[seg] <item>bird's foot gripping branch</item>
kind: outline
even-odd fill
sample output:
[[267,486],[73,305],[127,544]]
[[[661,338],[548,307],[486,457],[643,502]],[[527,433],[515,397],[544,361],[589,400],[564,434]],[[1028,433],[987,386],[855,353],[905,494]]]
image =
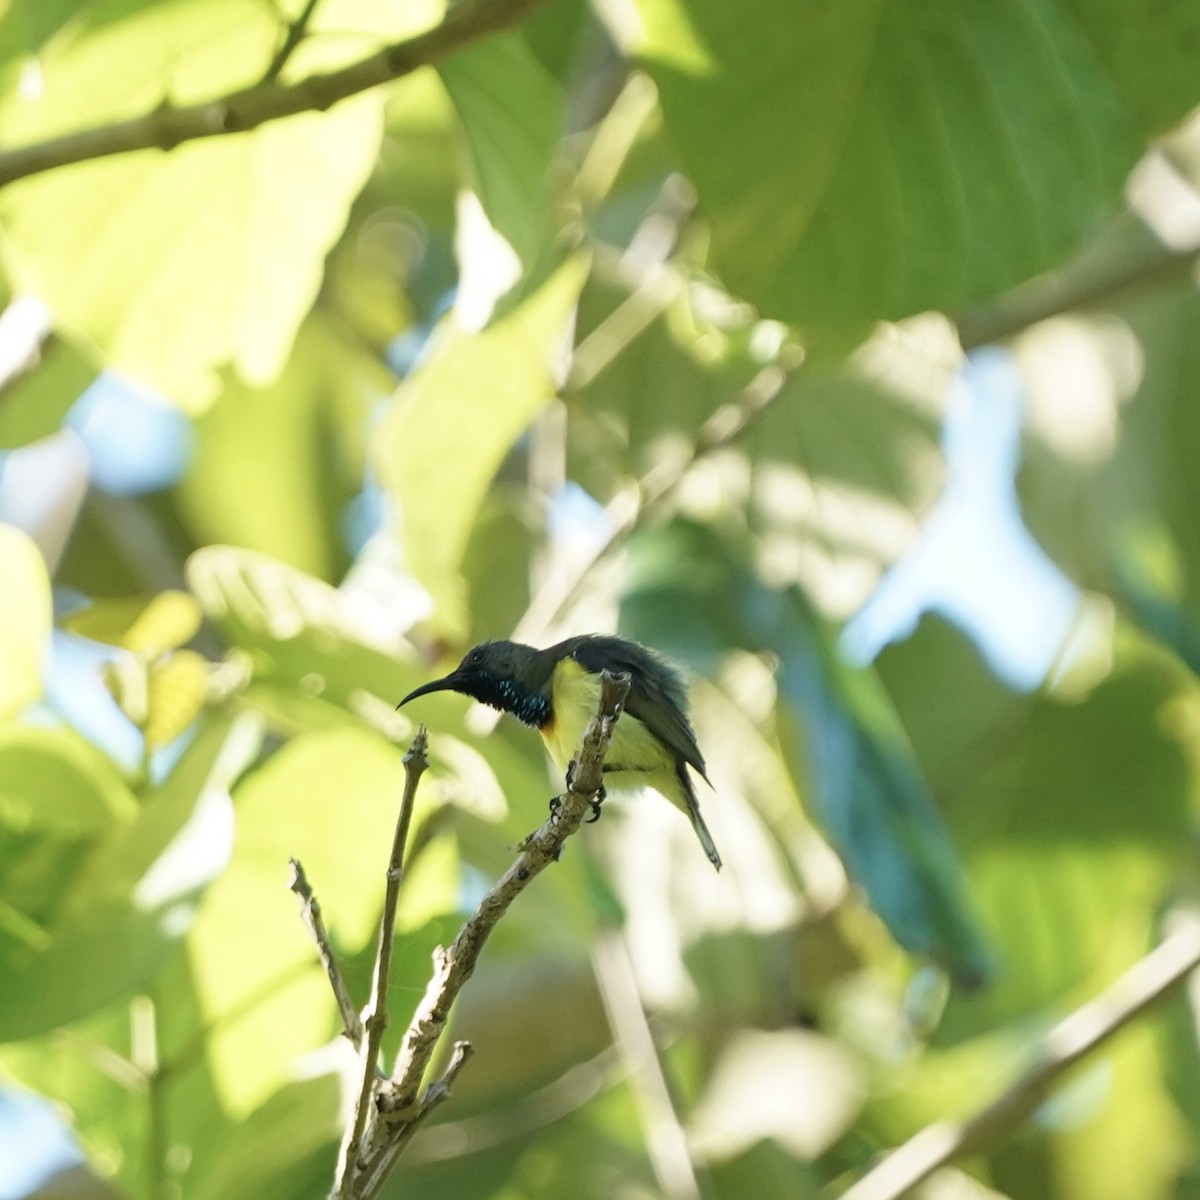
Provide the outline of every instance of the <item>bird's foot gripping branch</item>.
[[447,1024],[452,1005],[473,972],[485,942],[511,903],[533,878],[559,857],[564,841],[579,829],[602,792],[604,759],[630,688],[629,675],[603,672],[598,709],[587,728],[563,798],[546,822],[524,840],[517,858],[466,921],[450,947],[435,950],[433,975],[406,1031],[390,1074],[380,1064],[380,1049],[387,1022],[386,1002],[394,928],[403,877],[404,852],[417,784],[428,764],[426,731],[422,725],[405,757],[406,782],[390,860],[370,998],[360,1018],[332,951],[317,902],[299,863],[293,860],[293,889],[300,898],[304,919],[315,940],[345,1023],[345,1032],[360,1054],[354,1106],[340,1148],[331,1200],[368,1200],[377,1195],[392,1167],[425,1119],[449,1094],[455,1078],[473,1051],[469,1043],[457,1042],[441,1075],[422,1089],[422,1082]]

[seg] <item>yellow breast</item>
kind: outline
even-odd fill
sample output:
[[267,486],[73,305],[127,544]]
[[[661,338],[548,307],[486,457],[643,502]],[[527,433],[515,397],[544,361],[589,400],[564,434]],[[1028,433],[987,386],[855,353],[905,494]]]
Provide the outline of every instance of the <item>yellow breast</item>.
[[551,682],[552,721],[540,730],[548,750],[557,767],[564,771],[578,751],[586,726],[597,710],[600,693],[599,677],[586,672],[574,659],[567,657],[556,665]]
[[[659,791],[674,804],[684,807],[675,778],[675,763],[670,751],[637,719],[626,712],[618,719],[606,759],[606,787],[609,791],[647,786]],[[598,708],[600,693],[599,677],[586,671],[573,658],[564,658],[556,667],[551,680],[552,720],[540,730],[548,750],[557,767],[563,771],[578,752],[586,727]]]

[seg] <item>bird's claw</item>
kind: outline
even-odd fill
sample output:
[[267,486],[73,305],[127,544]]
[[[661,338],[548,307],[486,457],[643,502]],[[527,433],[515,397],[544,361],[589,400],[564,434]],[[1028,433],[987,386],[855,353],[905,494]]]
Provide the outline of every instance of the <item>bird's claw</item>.
[[591,802],[591,815],[586,819],[586,823],[595,823],[600,819],[601,813],[601,806],[607,797],[607,793],[605,788],[601,787]]

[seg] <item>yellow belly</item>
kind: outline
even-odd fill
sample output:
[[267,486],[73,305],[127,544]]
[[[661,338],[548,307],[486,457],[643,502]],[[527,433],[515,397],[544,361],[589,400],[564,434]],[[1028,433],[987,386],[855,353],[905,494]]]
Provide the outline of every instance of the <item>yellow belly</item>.
[[[671,752],[637,719],[624,712],[617,721],[606,759],[605,787],[608,791],[651,787],[685,811],[687,807],[675,776],[675,764]],[[588,723],[597,711],[600,694],[599,677],[587,672],[572,659],[566,658],[557,665],[552,679],[551,698],[554,720],[541,731],[548,750],[557,767],[563,771],[577,754]]]

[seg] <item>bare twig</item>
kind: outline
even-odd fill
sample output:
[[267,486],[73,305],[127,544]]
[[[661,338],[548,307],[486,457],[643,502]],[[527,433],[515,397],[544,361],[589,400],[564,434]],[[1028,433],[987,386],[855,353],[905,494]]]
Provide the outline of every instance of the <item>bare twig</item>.
[[455,1043],[450,1062],[441,1077],[428,1087],[415,1114],[401,1129],[378,1157],[370,1172],[364,1179],[359,1191],[362,1200],[373,1200],[382,1186],[400,1154],[404,1151],[423,1123],[437,1106],[450,1096],[453,1084],[459,1072],[474,1051],[471,1043],[460,1041]]
[[[630,687],[629,675],[602,673],[598,712],[589,724],[565,796],[545,824],[527,837],[514,864],[484,898],[448,950],[439,947],[434,956],[435,972],[404,1036],[392,1075],[381,1080],[377,1071],[380,1046],[387,1021],[385,1001],[405,848],[418,779],[427,766],[425,729],[421,726],[405,758],[406,782],[390,860],[371,997],[358,1034],[361,1067],[355,1107],[340,1148],[333,1200],[373,1200],[394,1164],[428,1115],[449,1096],[453,1083],[473,1050],[467,1042],[456,1043],[445,1072],[419,1095],[423,1077],[446,1026],[453,1003],[474,969],[485,942],[511,903],[536,875],[558,858],[565,839],[577,831],[603,784],[603,760]],[[297,862],[293,887],[302,898],[305,918],[318,945],[349,1031],[354,1014],[332,954],[316,902]]]
[[403,760],[406,773],[404,789],[386,879],[385,896],[375,961],[371,994],[363,1020],[364,1035],[360,1040],[359,1089],[353,1114],[340,1147],[334,1195],[340,1200],[349,1200],[359,1194],[355,1186],[360,1150],[373,1104],[380,1049],[388,1021],[386,1002],[396,916],[403,873],[403,860],[418,782],[428,766],[426,729],[422,724]]
[[980,1153],[1017,1127],[1040,1105],[1061,1075],[1182,981],[1200,965],[1200,925],[1191,921],[1131,968],[1110,987],[1052,1028],[1038,1043],[1033,1065],[990,1105],[960,1125],[939,1122],[924,1129],[880,1162],[843,1194],[842,1200],[897,1200],[956,1157]]
[[552,862],[557,861],[564,841],[577,831],[602,785],[604,757],[629,690],[629,676],[602,673],[601,692],[598,712],[589,725],[567,790],[555,813],[526,839],[515,862],[483,899],[474,914],[466,921],[449,949],[438,948],[434,956],[434,974],[404,1036],[389,1084],[379,1089],[376,1101],[379,1110],[361,1178],[372,1182],[395,1158],[389,1147],[397,1138],[406,1137],[406,1129],[439,1094],[431,1089],[418,1101],[420,1083],[446,1026],[453,1003],[474,970],[487,939],[516,896]]
[[358,1049],[362,1040],[362,1025],[334,955],[319,903],[310,886],[303,868],[298,859],[293,858],[289,860],[293,872],[289,887],[300,899],[303,920],[316,944],[319,956],[328,978],[343,1021],[345,1033],[353,1045]]
[[0,186],[59,167],[137,150],[156,148],[167,150],[187,141],[247,131],[274,120],[309,111],[323,111],[349,97],[401,77],[437,61],[482,36],[516,23],[543,0],[473,0],[450,5],[443,21],[427,31],[391,45],[339,70],[313,75],[286,86],[272,79],[193,106],[174,107],[165,102],[150,113],[0,152]]

